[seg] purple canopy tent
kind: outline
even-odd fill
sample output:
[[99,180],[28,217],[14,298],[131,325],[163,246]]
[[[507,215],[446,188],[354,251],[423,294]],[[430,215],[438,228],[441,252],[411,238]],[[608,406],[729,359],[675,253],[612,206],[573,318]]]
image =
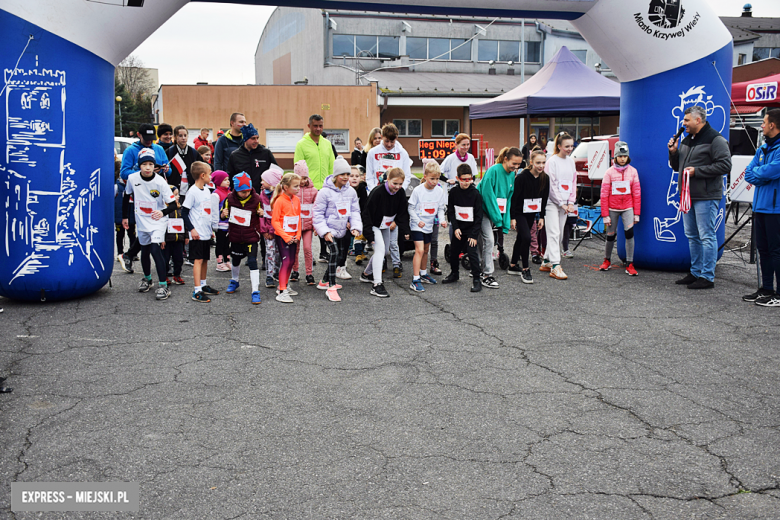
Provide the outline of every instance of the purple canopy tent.
[[511,118],[530,116],[539,117],[561,115],[572,117],[580,115],[605,115],[618,114],[620,109],[620,84],[604,77],[590,69],[564,46],[545,66],[530,79],[509,92],[490,100],[470,105],[470,119]]

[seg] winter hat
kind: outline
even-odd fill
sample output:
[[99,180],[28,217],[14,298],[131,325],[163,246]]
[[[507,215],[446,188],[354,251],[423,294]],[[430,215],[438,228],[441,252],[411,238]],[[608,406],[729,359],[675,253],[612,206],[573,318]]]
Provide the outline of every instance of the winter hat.
[[268,183],[272,188],[279,184],[281,180],[284,173],[282,169],[277,165],[271,164],[269,169],[264,172],[261,176],[262,180]]
[[246,125],[241,128],[241,132],[243,136],[243,141],[247,141],[251,137],[259,135],[257,130],[251,123]]
[[150,124],[147,123],[140,125],[137,135],[147,141],[152,141],[156,138],[155,130],[154,126]]
[[309,178],[309,173],[307,163],[303,160],[299,160],[294,166],[294,173],[302,178]]
[[629,148],[627,143],[622,141],[616,142],[615,148],[614,157],[626,156],[627,158],[629,155]]
[[159,125],[157,129],[157,133],[158,137],[162,137],[162,135],[168,132],[173,132],[173,129],[171,125],[166,123],[163,123]]
[[228,175],[225,171],[221,170],[216,170],[212,175],[212,182],[213,182],[215,186],[220,186],[224,180],[228,177]]
[[248,190],[252,189],[252,182],[250,176],[245,172],[241,172],[233,178],[233,187],[235,191],[241,191]]
[[138,166],[145,162],[149,162],[156,163],[155,151],[149,148],[145,148],[140,151],[138,158]]
[[340,156],[335,159],[333,167],[333,175],[349,174],[351,170],[351,167],[343,157]]

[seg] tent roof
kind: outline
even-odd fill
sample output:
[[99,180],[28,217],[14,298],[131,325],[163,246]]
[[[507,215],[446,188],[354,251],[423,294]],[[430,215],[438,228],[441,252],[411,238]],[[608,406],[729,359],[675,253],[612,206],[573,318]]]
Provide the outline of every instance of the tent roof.
[[618,113],[620,108],[620,84],[605,77],[590,69],[564,46],[545,66],[530,79],[513,90],[494,99],[469,105],[471,119],[519,117],[530,115],[541,116],[570,115],[598,115]]
[[750,101],[746,99],[747,93],[747,87],[751,84],[770,83],[775,82],[780,88],[780,74],[776,74],[765,77],[747,81],[732,84],[732,100],[735,105],[754,107],[760,108],[765,107],[780,107],[780,93],[775,89],[775,96],[774,100]]

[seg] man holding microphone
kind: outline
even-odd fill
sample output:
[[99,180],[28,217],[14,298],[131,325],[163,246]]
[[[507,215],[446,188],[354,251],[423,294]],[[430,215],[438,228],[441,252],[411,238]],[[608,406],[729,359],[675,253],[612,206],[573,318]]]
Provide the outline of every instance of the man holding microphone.
[[723,197],[723,176],[730,173],[732,163],[727,140],[706,121],[706,110],[700,106],[692,106],[685,110],[683,124],[688,134],[680,143],[679,138],[672,138],[668,143],[670,165],[679,173],[679,187],[688,184],[690,193],[690,208],[687,212],[682,204],[684,230],[689,242],[691,261],[690,273],[674,283],[681,285],[685,285],[690,289],[709,289],[714,287],[714,279],[718,250],[716,226],[719,205]]

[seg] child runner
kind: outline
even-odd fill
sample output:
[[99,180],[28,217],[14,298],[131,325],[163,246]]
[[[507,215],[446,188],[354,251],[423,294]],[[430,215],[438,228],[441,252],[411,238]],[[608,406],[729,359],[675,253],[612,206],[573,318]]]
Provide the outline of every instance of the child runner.
[[212,161],[212,152],[209,146],[202,145],[197,148],[197,152],[200,154],[203,161],[211,165]]
[[483,217],[483,205],[482,196],[473,184],[473,173],[471,167],[464,163],[457,166],[457,176],[458,184],[448,192],[447,216],[452,228],[454,228],[450,254],[451,273],[442,280],[442,284],[455,283],[459,278],[460,253],[465,251],[470,261],[471,273],[473,278],[471,292],[479,292],[482,288],[480,277],[480,266],[477,248],[477,240],[481,231],[481,225]]
[[[313,264],[312,241],[314,231],[313,218],[313,214],[314,204],[317,197],[318,191],[311,181],[306,160],[301,160],[294,165],[294,173],[301,177],[300,189],[298,196],[301,202],[302,237],[301,240],[303,250],[307,285],[316,285],[313,275]],[[295,259],[293,272],[290,278],[290,282],[298,282],[299,278],[299,255],[295,255]]]
[[173,277],[167,279],[168,285],[174,284],[181,285],[185,283],[181,275],[184,258],[184,247],[188,240],[186,236],[184,222],[182,216],[180,197],[178,189],[172,185],[168,186],[173,192],[176,203],[176,210],[169,215],[167,230],[165,237],[165,241],[162,246],[166,267],[169,266],[172,258],[173,262]]
[[282,177],[280,170],[272,167],[265,171],[261,176],[261,184],[262,190],[260,194],[263,206],[263,218],[260,223],[260,229],[264,240],[266,255],[265,254],[266,274],[266,288],[272,288],[276,287],[276,280],[278,275],[279,265],[279,254],[276,247],[275,234],[272,222],[272,216],[271,199],[273,195],[273,191],[280,181]]
[[[350,186],[354,188],[358,197],[361,215],[365,207],[368,196],[368,191],[365,179],[365,172],[353,167],[350,174]],[[359,266],[368,258],[365,253],[367,244],[366,237],[362,234],[354,238],[355,264]]]
[[328,268],[317,289],[326,290],[328,299],[335,302],[342,301],[337,291],[342,286],[335,284],[340,269],[343,275],[338,278],[344,279],[344,264],[349,246],[350,238],[359,235],[362,231],[362,225],[359,202],[356,191],[348,185],[350,168],[346,161],[340,156],[334,160],[333,174],[326,179],[314,205],[314,226],[318,235],[324,238],[328,253]]
[[271,201],[272,213],[272,223],[276,237],[276,246],[279,252],[280,261],[279,274],[279,285],[276,300],[285,303],[293,303],[291,296],[297,296],[297,292],[288,287],[289,278],[292,272],[293,264],[296,257],[301,236],[301,204],[297,194],[300,188],[300,177],[292,172],[283,176],[279,184],[275,187]]
[[568,213],[573,213],[576,199],[576,174],[575,163],[570,156],[574,147],[574,139],[565,132],[561,132],[556,137],[554,142],[553,153],[548,159],[545,168],[549,181],[549,195],[545,213],[546,217],[545,226],[547,238],[547,246],[544,260],[539,270],[543,272],[550,272],[550,277],[565,281],[568,277],[560,266],[561,256],[561,237]]
[[601,192],[601,214],[607,229],[607,239],[605,247],[605,259],[600,268],[601,272],[609,269],[611,265],[611,256],[617,233],[618,220],[622,218],[625,237],[626,257],[624,267],[626,273],[630,276],[638,276],[637,272],[633,265],[634,245],[634,224],[639,222],[641,206],[641,189],[637,170],[630,165],[629,148],[626,142],[616,142],[614,165],[606,172],[602,181]]
[[408,210],[410,218],[410,234],[415,246],[415,251],[413,261],[413,279],[410,285],[411,289],[418,292],[424,292],[423,283],[436,284],[436,280],[427,273],[428,256],[432,235],[439,233],[435,220],[438,217],[442,227],[446,229],[447,225],[445,220],[446,196],[445,190],[438,185],[441,171],[438,164],[434,159],[425,163],[423,182],[414,189],[408,203]]
[[[218,170],[212,174],[212,181],[216,188],[212,193],[212,207],[218,208],[212,211],[212,219],[217,221],[215,254],[217,263],[216,270],[222,272],[226,272],[231,270],[227,257],[230,255],[230,244],[228,238],[228,217],[222,218],[220,209],[223,207],[225,200],[230,192],[230,181],[227,173],[221,170]],[[209,148],[205,146],[201,148]]]
[[190,232],[189,255],[193,265],[194,288],[192,299],[197,302],[204,303],[210,302],[210,296],[219,294],[219,291],[212,288],[207,284],[207,276],[208,262],[210,255],[210,240],[212,235],[211,218],[211,195],[206,186],[211,180],[211,168],[206,162],[197,161],[192,164],[191,171],[194,183],[188,190],[183,205],[183,215],[185,227]]
[[496,227],[499,233],[508,234],[510,227],[510,208],[514,185],[515,172],[521,163],[522,159],[521,151],[515,147],[505,147],[500,152],[494,165],[485,172],[482,180],[477,187],[483,198],[483,209],[484,213],[481,226],[481,233],[483,241],[482,260],[483,265],[481,282],[483,286],[496,289],[500,286],[493,275],[494,270],[493,255],[494,240],[493,227]]
[[263,213],[263,206],[260,195],[253,189],[251,179],[246,172],[241,172],[233,178],[233,190],[225,200],[221,212],[221,216],[229,221],[228,236],[230,240],[231,254],[231,280],[226,291],[229,295],[235,293],[239,287],[240,264],[242,259],[246,258],[250,273],[252,292],[251,300],[253,304],[261,304],[261,299],[259,291],[260,273],[257,261],[258,249],[258,243],[261,238],[260,229],[260,223]]
[[381,298],[390,297],[382,282],[382,269],[384,258],[390,249],[391,232],[400,228],[400,232],[407,241],[410,233],[409,226],[409,218],[406,198],[402,188],[405,176],[404,171],[400,168],[393,168],[387,171],[387,179],[385,183],[380,185],[369,194],[365,209],[362,213],[363,233],[367,240],[375,242],[374,253],[369,261],[366,269],[360,276],[360,282],[374,283],[370,293]]
[[[517,230],[517,238],[514,245],[510,265],[507,270],[508,275],[520,275],[523,283],[530,284],[534,282],[529,267],[529,256],[532,239],[532,231],[536,214],[541,214],[537,225],[539,229],[543,229],[544,225],[545,212],[549,193],[549,182],[545,173],[546,153],[538,149],[530,152],[530,166],[516,177],[511,209],[511,228]],[[521,257],[522,261],[522,269],[516,264]]]
[[164,242],[168,221],[167,216],[177,208],[174,196],[164,178],[154,173],[155,163],[155,151],[147,148],[141,150],[138,156],[138,165],[140,170],[129,175],[123,199],[123,219],[122,224],[125,230],[129,229],[130,196],[134,196],[134,205],[136,216],[137,237],[141,248],[141,260],[144,276],[139,285],[139,292],[148,292],[152,285],[150,256],[154,258],[159,284],[155,296],[157,300],[165,300],[171,295],[167,285],[167,268],[160,245]]

